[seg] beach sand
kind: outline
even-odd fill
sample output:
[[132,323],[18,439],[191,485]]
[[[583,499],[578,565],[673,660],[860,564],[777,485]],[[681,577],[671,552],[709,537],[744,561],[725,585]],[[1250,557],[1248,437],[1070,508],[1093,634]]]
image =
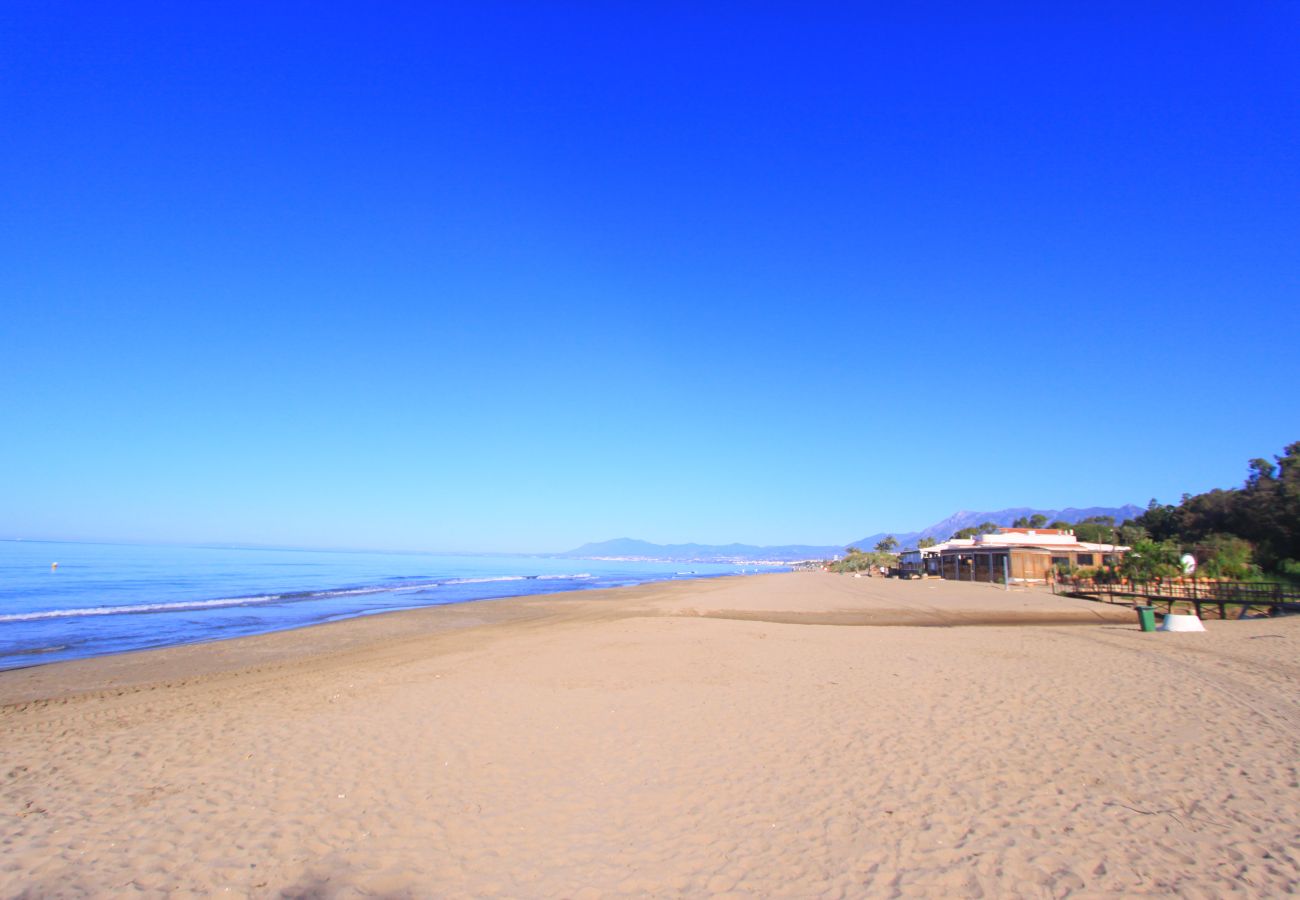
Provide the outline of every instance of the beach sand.
[[0,896],[121,895],[560,897],[655,896],[1107,896],[1141,894],[1274,896],[1300,887],[1300,619],[1206,622],[1207,634],[1141,634],[1130,609],[988,586],[791,573],[487,602],[377,616],[279,634],[0,673]]

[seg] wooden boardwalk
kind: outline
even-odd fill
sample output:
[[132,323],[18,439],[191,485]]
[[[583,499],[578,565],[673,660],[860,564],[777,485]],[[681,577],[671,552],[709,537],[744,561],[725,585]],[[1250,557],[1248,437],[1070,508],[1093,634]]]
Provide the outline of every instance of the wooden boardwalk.
[[1199,617],[1204,618],[1205,607],[1216,609],[1221,619],[1226,619],[1230,608],[1238,610],[1237,618],[1244,618],[1253,610],[1266,611],[1269,615],[1286,612],[1300,612],[1300,591],[1281,584],[1256,582],[1234,582],[1188,579],[1175,579],[1146,582],[1109,583],[1071,580],[1062,581],[1053,586],[1053,593],[1109,602],[1131,602],[1134,606],[1141,602],[1148,605],[1167,604],[1166,612],[1173,612],[1177,604],[1193,607]]

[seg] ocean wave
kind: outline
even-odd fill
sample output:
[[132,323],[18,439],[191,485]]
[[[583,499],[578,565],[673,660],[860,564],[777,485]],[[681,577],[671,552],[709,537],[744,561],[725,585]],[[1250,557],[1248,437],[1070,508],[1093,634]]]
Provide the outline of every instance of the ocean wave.
[[457,578],[449,579],[440,583],[446,585],[455,585],[506,582],[521,581],[576,580],[589,579],[593,577],[590,573],[583,573],[565,574],[520,575],[471,578]]
[[195,600],[47,610],[22,613],[0,614],[0,623],[76,617],[171,612],[300,602],[340,597],[366,595],[390,592],[403,592],[438,586],[437,582],[426,585],[379,586],[283,592],[274,594]]
[[273,594],[196,600],[46,610],[18,613],[0,614],[0,623],[7,623],[78,617],[175,612],[299,602],[385,593],[408,593],[454,585],[482,584],[531,580],[577,580],[593,578],[589,573],[533,576],[504,576],[473,578],[459,578],[392,585],[282,592]]
[[38,611],[24,613],[0,614],[0,622],[17,622],[76,617],[207,609],[221,607],[229,607],[274,602],[282,599],[278,594],[258,597],[224,598],[202,601],[183,601],[168,603],[156,603],[114,606],[106,606]]
[[11,656],[15,657],[43,655],[43,654],[60,652],[68,649],[70,645],[66,644],[59,644],[59,645],[17,649],[13,651],[5,653],[0,653],[0,656]]
[[498,576],[496,577],[466,578],[459,578],[449,579],[440,583],[447,585],[474,584],[485,583],[506,582],[528,580],[528,576]]

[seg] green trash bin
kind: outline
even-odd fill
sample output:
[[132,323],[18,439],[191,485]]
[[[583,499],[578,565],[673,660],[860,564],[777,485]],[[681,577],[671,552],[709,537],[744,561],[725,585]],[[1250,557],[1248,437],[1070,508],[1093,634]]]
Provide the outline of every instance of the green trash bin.
[[1156,630],[1155,621],[1155,607],[1147,605],[1140,605],[1135,607],[1137,612],[1141,631],[1146,632],[1153,632]]

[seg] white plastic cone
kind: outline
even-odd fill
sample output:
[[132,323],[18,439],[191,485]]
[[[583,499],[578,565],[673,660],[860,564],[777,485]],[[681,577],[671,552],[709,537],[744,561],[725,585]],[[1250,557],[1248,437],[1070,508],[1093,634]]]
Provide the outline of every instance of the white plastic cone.
[[1193,614],[1167,614],[1157,630],[1169,632],[1204,632],[1205,628],[1197,615]]

